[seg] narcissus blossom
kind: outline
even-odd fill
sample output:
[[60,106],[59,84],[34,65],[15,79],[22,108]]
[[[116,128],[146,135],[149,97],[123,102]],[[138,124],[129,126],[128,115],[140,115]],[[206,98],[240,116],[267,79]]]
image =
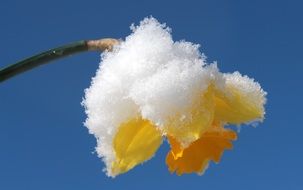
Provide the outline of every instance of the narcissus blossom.
[[96,137],[97,141],[96,151],[103,160],[106,166],[105,170],[108,175],[113,177],[126,172],[138,165],[150,159],[156,152],[163,140],[167,140],[171,148],[166,157],[166,163],[170,172],[175,172],[179,175],[186,173],[203,173],[208,166],[210,161],[219,162],[224,150],[232,148],[232,141],[237,140],[237,133],[230,129],[225,128],[228,124],[239,125],[263,120],[265,112],[264,107],[266,94],[257,82],[252,79],[242,75],[238,72],[222,74],[217,67],[216,63],[208,64],[204,55],[199,52],[199,45],[184,41],[173,41],[170,29],[152,17],[142,20],[139,26],[131,26],[132,32],[124,41],[114,47],[113,51],[103,53],[100,65],[90,87],[85,92],[85,97],[83,101],[87,115],[86,125],[90,133]]

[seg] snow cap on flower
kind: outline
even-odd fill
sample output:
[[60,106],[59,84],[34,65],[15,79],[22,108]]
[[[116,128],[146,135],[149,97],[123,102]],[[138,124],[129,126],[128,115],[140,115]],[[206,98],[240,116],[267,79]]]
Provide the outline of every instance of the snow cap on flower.
[[[171,156],[168,161],[168,165],[182,157],[183,151],[176,152],[176,150],[190,148],[194,142],[208,134],[213,134],[213,128],[223,127],[225,123],[237,124],[249,122],[256,120],[262,120],[264,116],[265,93],[258,83],[236,72],[232,74],[223,74],[219,72],[216,64],[207,64],[204,56],[199,51],[199,45],[184,41],[173,41],[171,34],[171,29],[160,23],[154,18],[150,17],[141,21],[139,26],[131,26],[132,33],[125,40],[115,47],[112,52],[103,53],[100,65],[95,77],[92,79],[91,86],[85,90],[85,97],[83,101],[87,116],[85,124],[90,133],[95,135],[97,142],[96,151],[103,160],[106,166],[106,171],[109,176],[114,176],[127,171],[138,164],[150,159],[161,144],[163,135],[169,137],[171,145],[178,148],[172,149]],[[172,170],[178,171],[178,163],[174,163],[174,167],[168,167]],[[207,164],[203,162],[204,168],[198,167],[197,172],[204,170]],[[179,173],[186,173],[191,172],[183,168]],[[223,133],[230,134],[222,129]],[[235,139],[233,135],[230,140]]]

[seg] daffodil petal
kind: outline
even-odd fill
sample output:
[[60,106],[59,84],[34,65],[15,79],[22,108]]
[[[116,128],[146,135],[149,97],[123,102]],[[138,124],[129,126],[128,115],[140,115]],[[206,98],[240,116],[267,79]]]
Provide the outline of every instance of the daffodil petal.
[[[170,172],[176,172],[178,176],[186,173],[197,173],[202,174],[207,167],[210,160],[212,160],[217,163],[219,162],[224,150],[227,149],[231,149],[232,145],[231,140],[234,140],[238,137],[234,131],[225,129],[222,127],[214,127],[213,129],[204,133],[199,139],[194,142],[188,147],[181,151],[180,152],[181,146],[173,137],[168,138],[170,144],[172,149],[168,154],[166,158],[166,162],[168,166]],[[178,153],[182,152],[182,155],[176,156],[176,152]]]
[[112,165],[111,172],[113,176],[123,173],[128,171],[137,165],[149,159],[153,156],[160,145],[161,145],[162,141],[161,133],[157,129],[156,127],[152,125],[150,121],[139,118],[134,118],[120,126],[118,131],[114,138],[113,145],[115,153],[116,158]]
[[266,92],[263,91],[259,84],[252,79],[251,79],[246,76],[242,76],[240,73],[236,72],[231,74],[223,74],[226,81],[224,89],[219,90],[215,90],[215,119],[232,124],[239,124],[249,122],[256,120],[263,120],[265,112],[264,108]]

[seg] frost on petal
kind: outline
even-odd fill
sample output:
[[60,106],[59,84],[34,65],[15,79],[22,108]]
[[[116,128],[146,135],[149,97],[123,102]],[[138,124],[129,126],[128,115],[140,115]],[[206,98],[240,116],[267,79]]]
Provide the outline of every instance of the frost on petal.
[[236,140],[237,136],[234,131],[225,129],[221,126],[214,124],[211,129],[201,135],[200,139],[195,141],[186,148],[182,149],[180,144],[173,137],[169,137],[168,139],[171,146],[171,150],[168,154],[166,158],[166,162],[168,166],[170,172],[175,172],[179,175],[186,173],[196,173],[201,174],[207,169],[209,161],[219,162],[222,155],[225,149],[231,149],[232,145],[231,140]]
[[216,119],[232,124],[238,124],[250,122],[255,121],[262,121],[265,113],[264,109],[264,105],[266,102],[266,94],[263,90],[258,83],[251,79],[246,76],[242,76],[239,72],[236,72],[231,74],[224,74],[225,84],[224,88],[216,91],[215,102],[216,102],[215,111]]
[[183,148],[187,147],[191,143],[195,141],[200,138],[201,134],[202,134],[210,128],[214,118],[214,110],[213,91],[209,88],[205,93],[200,96],[192,105],[187,113],[190,113],[190,119],[178,119],[181,117],[176,116],[171,119],[164,127],[163,129],[167,135],[172,137],[181,144]]

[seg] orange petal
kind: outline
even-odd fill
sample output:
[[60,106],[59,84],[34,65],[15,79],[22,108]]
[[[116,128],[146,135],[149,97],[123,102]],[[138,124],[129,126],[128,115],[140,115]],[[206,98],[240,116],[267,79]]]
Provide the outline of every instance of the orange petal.
[[237,135],[234,131],[215,126],[212,129],[202,134],[201,138],[193,142],[188,148],[182,149],[181,144],[176,141],[173,137],[169,137],[168,140],[171,145],[171,150],[168,154],[166,158],[166,162],[168,166],[170,172],[175,172],[179,175],[186,173],[203,173],[207,167],[210,160],[212,160],[217,163],[219,162],[225,148],[226,149],[231,149],[232,145],[231,140],[236,140]]

